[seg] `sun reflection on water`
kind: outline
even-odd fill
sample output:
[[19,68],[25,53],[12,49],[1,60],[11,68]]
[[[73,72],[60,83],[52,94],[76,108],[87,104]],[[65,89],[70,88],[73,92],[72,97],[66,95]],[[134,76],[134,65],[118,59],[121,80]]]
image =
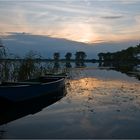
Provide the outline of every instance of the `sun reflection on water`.
[[115,110],[119,112],[122,107],[126,109],[130,109],[129,106],[132,106],[140,110],[140,90],[139,83],[133,83],[126,81],[114,80],[104,81],[106,80],[101,80],[94,78],[84,78],[83,76],[83,78],[72,80],[70,82],[70,87],[68,93],[69,93],[67,98],[71,99],[72,102],[76,101],[81,102],[87,106],[88,106],[91,108],[94,106],[95,109],[97,107],[99,110],[106,109],[104,108],[109,109],[114,108]]

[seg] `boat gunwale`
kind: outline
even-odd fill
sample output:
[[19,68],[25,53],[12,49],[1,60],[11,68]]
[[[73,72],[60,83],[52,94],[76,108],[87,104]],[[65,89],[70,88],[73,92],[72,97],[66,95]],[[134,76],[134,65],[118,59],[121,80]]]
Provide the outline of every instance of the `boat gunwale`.
[[66,78],[60,78],[62,79],[58,79],[58,80],[46,83],[42,83],[39,85],[45,85],[54,83],[64,80]]
[[[43,85],[47,85],[59,82],[64,80],[66,78],[61,78],[55,81],[50,82],[46,82],[42,83],[40,81],[40,85],[39,83],[37,84],[28,84],[28,81],[27,84],[24,83],[20,85],[12,85],[10,86],[11,85],[7,86],[9,85],[2,86],[0,83],[0,88],[14,88],[18,87],[16,88],[25,87],[29,87],[36,86],[41,85],[39,86]],[[11,81],[11,84],[14,84],[14,82],[12,83]],[[31,82],[34,83],[36,82]],[[57,78],[56,76],[55,78]],[[52,79],[53,79],[53,78],[52,77]],[[17,81],[17,83],[18,83],[18,82]],[[20,83],[20,82],[19,81],[19,83]]]
[[[26,87],[33,86],[28,84],[29,85],[22,84],[24,85],[17,85],[5,86],[1,86],[0,84],[0,88],[13,88],[18,87],[16,88],[22,87]],[[14,83],[13,82],[13,84],[14,84]]]

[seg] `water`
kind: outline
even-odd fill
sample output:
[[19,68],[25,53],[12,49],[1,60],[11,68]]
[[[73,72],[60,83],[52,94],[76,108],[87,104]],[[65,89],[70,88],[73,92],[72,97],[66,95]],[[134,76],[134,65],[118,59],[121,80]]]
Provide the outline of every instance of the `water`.
[[[43,106],[37,111],[32,112],[32,108],[28,110],[28,114],[8,123],[0,126],[0,134],[1,138],[40,138],[62,138],[66,139],[71,138],[127,138],[140,138],[140,132],[139,134],[140,126],[140,81],[135,77],[120,72],[113,69],[100,69],[96,67],[92,68],[74,68],[70,69],[69,74],[70,78],[66,87],[67,89],[67,95],[55,102],[48,106]],[[21,110],[22,113],[22,107]]]

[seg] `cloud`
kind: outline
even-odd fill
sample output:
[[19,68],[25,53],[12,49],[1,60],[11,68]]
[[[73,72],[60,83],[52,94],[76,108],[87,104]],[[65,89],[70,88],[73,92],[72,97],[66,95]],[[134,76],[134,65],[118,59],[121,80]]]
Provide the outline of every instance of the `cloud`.
[[136,4],[140,2],[139,0],[116,0],[117,2],[121,2],[121,4],[131,5],[132,4]]
[[105,16],[100,18],[109,19],[120,19],[124,17],[125,16]]
[[[95,1],[91,0],[73,0],[69,1],[65,0],[53,1],[48,0],[46,1],[38,1],[40,0],[35,1],[31,0],[32,1],[26,1],[21,0],[20,2],[16,1],[12,2],[8,1],[1,3],[0,10],[0,31],[4,33],[5,32],[26,32],[34,34],[45,35],[49,35],[53,37],[64,38],[77,41],[86,42],[98,42],[106,40],[111,41],[127,39],[131,39],[140,38],[139,31],[140,27],[139,16],[139,12],[140,6],[134,3],[129,5],[125,6],[128,2],[123,0],[113,0],[115,1],[106,0],[108,1],[102,0]],[[137,0],[133,2],[138,2]]]
[[[95,0],[100,3],[102,2],[107,3],[121,4],[125,4],[124,5],[126,4],[127,5],[131,4],[129,5],[134,4],[135,4],[139,3],[139,0]],[[94,1],[92,0],[86,0],[89,1]]]

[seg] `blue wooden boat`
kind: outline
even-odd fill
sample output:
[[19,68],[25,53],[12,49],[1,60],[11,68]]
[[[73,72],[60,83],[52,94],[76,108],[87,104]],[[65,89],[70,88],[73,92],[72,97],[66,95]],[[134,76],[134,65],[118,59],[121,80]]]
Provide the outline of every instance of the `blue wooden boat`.
[[22,82],[2,82],[0,85],[0,98],[3,99],[8,100],[6,101],[19,102],[29,100],[33,98],[37,98],[41,96],[46,95],[53,96],[53,94],[60,90],[63,90],[65,86],[65,78],[61,76],[54,76],[47,77],[49,76],[43,76],[45,77],[41,77]]
[[[63,98],[66,94],[65,90],[60,90],[58,91],[52,94],[54,95],[50,97],[46,96],[48,95],[43,95],[43,96],[31,99],[23,102],[24,101],[20,102],[8,102],[8,103],[3,100],[1,100],[0,105],[0,125],[6,124],[10,122],[18,119],[28,115],[30,114],[34,114],[41,111],[42,109],[47,107],[55,103]],[[2,101],[3,103],[3,104],[1,103]]]

